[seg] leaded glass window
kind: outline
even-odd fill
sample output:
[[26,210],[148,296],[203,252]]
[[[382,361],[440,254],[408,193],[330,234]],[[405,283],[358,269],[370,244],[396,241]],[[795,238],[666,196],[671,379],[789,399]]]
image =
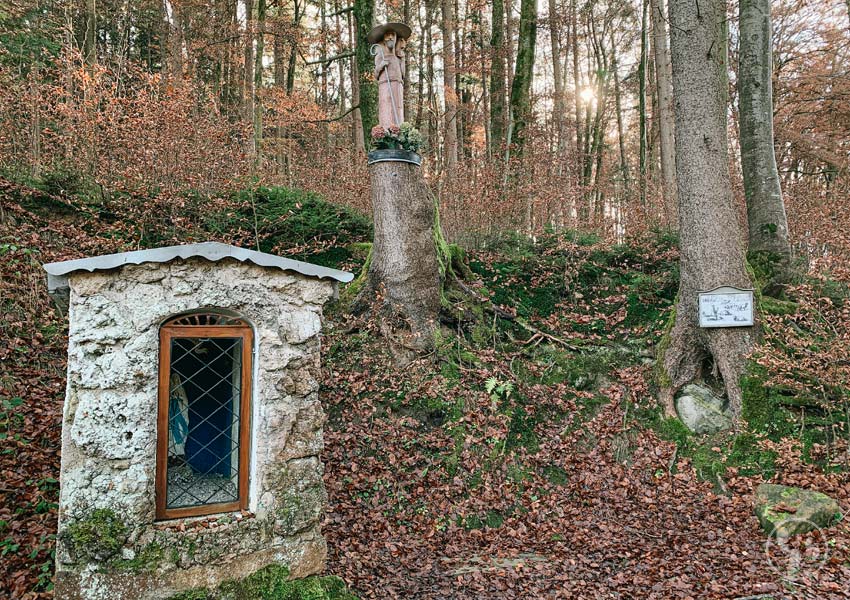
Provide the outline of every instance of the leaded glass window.
[[160,362],[156,500],[157,519],[161,519],[217,513],[247,508],[252,340],[251,328],[242,319],[213,313],[198,313],[174,318],[160,329]]

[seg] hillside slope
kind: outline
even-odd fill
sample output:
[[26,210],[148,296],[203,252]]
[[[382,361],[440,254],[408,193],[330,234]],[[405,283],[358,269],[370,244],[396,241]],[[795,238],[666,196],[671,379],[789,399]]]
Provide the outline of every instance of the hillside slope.
[[[833,380],[803,381],[818,365],[791,375],[768,347],[763,367],[754,366],[749,387],[751,416],[761,415],[758,430],[699,439],[676,422],[662,419],[653,395],[654,356],[677,288],[675,241],[658,235],[613,248],[588,235],[561,233],[535,240],[509,235],[468,256],[478,292],[515,317],[506,319],[448,292],[449,309],[434,353],[399,369],[370,322],[350,318],[341,305],[328,309],[321,394],[326,413],[325,481],[331,500],[324,528],[330,550],[328,572],[342,577],[360,598],[724,598],[747,597],[842,598],[850,575],[850,526],[844,521],[824,533],[793,538],[793,549],[828,548],[829,560],[806,563],[793,574],[765,552],[766,539],[751,509],[754,487],[766,480],[820,489],[850,510],[846,436]],[[0,442],[0,597],[49,598],[57,495],[59,433],[64,387],[66,317],[47,298],[41,263],[156,244],[209,238],[249,244],[243,216],[224,211],[219,219],[184,226],[152,227],[102,207],[78,206],[64,196],[0,180],[0,217]],[[265,237],[266,248],[356,270],[365,258],[368,223],[345,214],[345,238],[303,231],[334,217],[319,203],[313,212],[284,192],[266,192],[267,234],[289,233],[291,245]],[[831,304],[814,302],[840,287],[833,281],[796,305],[776,304],[767,320],[775,333],[792,322],[809,334],[810,360],[844,334],[821,333],[812,315],[846,311],[838,289]],[[812,404],[807,391],[818,387],[837,409]],[[764,383],[785,376],[785,387]],[[299,240],[286,226],[298,224]]]

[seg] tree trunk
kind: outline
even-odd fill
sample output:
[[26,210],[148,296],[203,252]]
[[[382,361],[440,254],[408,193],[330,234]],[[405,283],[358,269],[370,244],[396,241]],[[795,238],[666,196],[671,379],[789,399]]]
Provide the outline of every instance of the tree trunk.
[[243,96],[245,104],[245,111],[247,118],[253,120],[254,108],[254,97],[253,84],[254,80],[253,41],[253,0],[244,0],[245,10],[245,31],[244,54],[243,83]]
[[444,167],[447,172],[451,172],[456,166],[458,155],[457,111],[458,97],[455,85],[454,19],[452,0],[442,0],[441,4],[442,22],[442,48],[443,70],[444,98],[445,105],[443,129],[444,139]]
[[649,0],[642,0],[642,10],[640,40],[640,56],[638,70],[638,82],[639,88],[638,92],[639,114],[639,181],[640,201],[642,206],[646,207],[647,171],[647,148],[648,144],[647,127],[646,93],[647,69],[647,12]]
[[[296,67],[298,44],[298,38],[301,18],[303,13],[303,10],[298,0],[294,0],[293,5],[293,28],[292,39],[290,43],[290,51],[287,69],[286,91],[287,95],[291,95],[294,90],[294,84],[296,72]],[[326,66],[323,62],[322,69],[324,70]]]
[[254,132],[255,154],[258,161],[262,155],[263,123],[263,112],[262,99],[260,93],[262,88],[263,78],[263,67],[265,32],[266,6],[266,0],[257,0],[257,20],[256,43],[256,52],[254,70],[254,101],[253,122]]
[[491,57],[490,102],[490,134],[491,152],[496,155],[505,141],[505,109],[506,101],[504,31],[504,0],[493,0],[492,8]]
[[[354,304],[356,312],[361,312],[378,296],[382,303],[382,332],[394,341],[403,340],[400,345],[415,350],[423,350],[433,346],[433,338],[440,306],[440,270],[435,242],[436,208],[432,197],[423,179],[420,167],[402,162],[378,162],[369,166],[374,220],[374,240],[368,270],[361,290]],[[401,333],[402,328],[393,326],[399,316],[406,322],[409,333]]]
[[749,232],[749,252],[762,254],[764,259],[779,263],[778,275],[787,270],[791,255],[787,221],[774,152],[773,127],[770,0],[740,0],[740,44],[738,77],[740,142],[744,189],[746,197]]
[[531,90],[533,75],[537,26],[536,21],[536,0],[522,0],[521,4],[515,72],[511,88],[509,129],[508,136],[509,145],[513,148],[517,157],[522,157],[525,141],[525,130],[531,115]]
[[[413,111],[411,105],[412,94],[411,85],[411,78],[408,72],[404,78],[403,85],[403,110],[406,121],[411,121],[410,115],[412,115]],[[411,25],[411,0],[403,0],[403,7],[402,22]]]
[[725,285],[743,288],[752,287],[741,242],[741,229],[734,206],[728,164],[726,108],[720,38],[722,23],[726,17],[724,0],[670,0],[672,66],[675,101],[676,154],[680,237],[680,284],[673,326],[660,349],[662,361],[661,394],[668,415],[675,415],[673,401],[674,393],[684,385],[711,373],[721,376],[734,415],[740,418],[742,397],[739,381],[744,369],[746,357],[753,348],[756,332],[750,327],[701,329],[698,320],[698,292]]
[[578,0],[570,0],[570,21],[572,53],[572,65],[574,92],[574,101],[575,123],[576,133],[575,137],[576,147],[576,154],[575,158],[578,172],[583,164],[583,146],[581,100],[580,80],[578,59],[578,25],[576,4]]
[[561,61],[560,24],[555,0],[548,0],[548,11],[552,57],[554,93],[553,114],[557,144],[559,154],[563,151],[565,138],[563,128],[565,113],[564,91],[562,78]]
[[658,114],[656,120],[659,128],[660,156],[663,198],[669,227],[673,227],[677,219],[676,181],[675,174],[675,145],[672,79],[667,33],[665,24],[667,19],[664,0],[651,0],[651,20],[653,35],[653,45],[655,64]]
[[619,77],[616,41],[612,29],[611,38],[612,50],[611,48],[612,65],[611,69],[614,83],[615,106],[618,137],[618,143],[620,162],[620,168],[624,193],[628,196],[630,187],[628,161],[626,156],[625,147],[623,118],[622,117],[622,103]]
[[97,63],[97,46],[96,41],[97,37],[97,5],[96,0],[86,0],[85,9],[85,18],[86,26],[84,38],[83,53],[83,57],[86,63],[91,66]]
[[[352,91],[352,106],[356,107],[353,112],[352,119],[352,127],[353,145],[355,149],[356,160],[362,160],[362,154],[365,154],[365,135],[363,126],[364,122],[360,108],[360,85],[361,79],[358,64],[358,57],[356,54],[350,58],[350,64]],[[350,11],[347,15],[347,26],[350,40],[355,40],[356,25],[352,26]]]
[[372,75],[374,67],[374,60],[370,53],[370,46],[367,39],[368,34],[372,27],[375,4],[375,0],[353,0],[353,12],[355,17],[356,47],[356,58],[358,73],[359,109],[364,137],[369,135],[371,128],[377,124],[377,86]]

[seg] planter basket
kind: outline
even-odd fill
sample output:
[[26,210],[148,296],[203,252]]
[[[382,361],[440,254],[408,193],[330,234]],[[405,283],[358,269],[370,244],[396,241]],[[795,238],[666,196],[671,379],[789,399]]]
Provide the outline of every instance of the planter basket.
[[423,158],[418,154],[414,152],[401,149],[379,149],[368,152],[368,165],[380,162],[404,162],[420,166]]

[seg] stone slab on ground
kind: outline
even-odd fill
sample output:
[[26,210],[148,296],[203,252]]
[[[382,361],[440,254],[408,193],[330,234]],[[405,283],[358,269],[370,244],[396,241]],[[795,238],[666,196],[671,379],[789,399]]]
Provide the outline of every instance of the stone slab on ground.
[[841,512],[838,503],[827,495],[817,491],[775,484],[761,484],[756,490],[755,512],[763,529],[769,534],[778,537],[786,537],[811,531],[817,528],[828,527],[840,518]]

